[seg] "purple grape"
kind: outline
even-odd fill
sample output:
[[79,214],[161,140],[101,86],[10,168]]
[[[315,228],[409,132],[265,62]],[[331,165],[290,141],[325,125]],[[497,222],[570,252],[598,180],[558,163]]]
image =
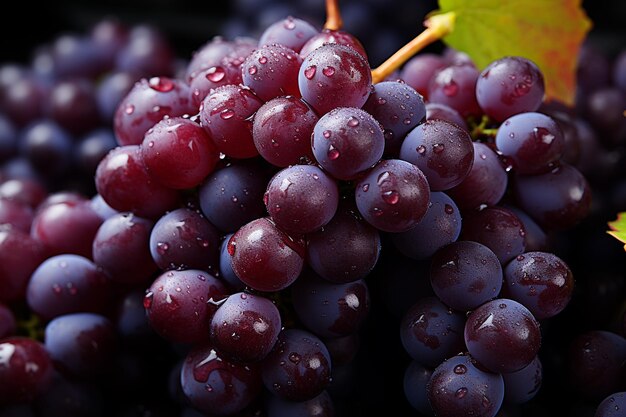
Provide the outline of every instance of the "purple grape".
[[469,355],[464,355],[453,357],[445,361],[434,370],[428,385],[428,398],[436,417],[457,417],[461,415],[471,415],[477,417],[493,417],[498,413],[503,401],[505,389],[502,376],[481,370],[473,361]]
[[460,113],[463,117],[474,116],[480,116],[482,113],[476,98],[476,84],[479,77],[479,72],[474,66],[465,64],[453,64],[438,71],[432,76],[429,82],[427,95],[429,102],[445,104],[451,107]]
[[418,300],[407,312],[402,319],[400,330],[402,344],[407,353],[415,360],[427,368],[434,368],[446,359],[464,351],[463,331],[465,323],[465,317],[460,313],[453,311],[435,297],[426,297]]
[[141,143],[145,133],[165,116],[174,117],[188,114],[192,115],[197,113],[197,109],[192,105],[187,85],[177,80],[164,77],[154,77],[138,81],[119,104],[114,117],[114,129],[119,145],[137,145]]
[[130,31],[128,40],[123,47],[116,55],[116,67],[118,70],[135,71],[142,76],[147,77],[164,75],[167,76],[172,72],[172,65],[174,53],[170,44],[163,34],[158,30],[152,27],[144,25],[137,25]]
[[499,151],[511,160],[514,169],[520,174],[536,174],[546,172],[553,168],[562,155],[565,147],[563,134],[558,124],[548,116],[541,113],[527,112],[514,115],[505,120],[499,128],[496,137],[496,145]]
[[507,56],[491,62],[481,73],[476,83],[476,97],[481,108],[488,116],[500,122],[516,114],[536,111],[541,104],[545,93],[543,75],[535,63],[526,58],[515,56]]
[[0,286],[2,290],[0,293],[0,302],[11,302],[20,300],[24,298],[29,280],[32,274],[46,257],[43,246],[27,234],[18,229],[3,223],[0,227]]
[[103,59],[97,46],[92,38],[88,36],[73,34],[63,34],[55,39],[49,50],[42,53],[49,55],[54,76],[60,79],[75,79],[80,78],[89,79],[96,78],[98,74],[109,69]]
[[44,105],[49,95],[49,87],[45,86],[43,82],[32,75],[20,77],[7,86],[2,95],[2,105],[3,111],[17,127],[23,127],[41,118],[44,114]]
[[48,111],[52,119],[56,121],[62,128],[75,135],[83,134],[97,127],[100,121],[95,90],[92,83],[81,79],[63,81],[58,83],[52,88],[49,98]]
[[96,85],[96,100],[101,120],[113,120],[120,103],[132,89],[138,79],[136,75],[131,72],[118,71],[120,72],[112,72],[103,76],[102,80]]
[[196,123],[188,119],[174,117],[161,120],[145,134],[141,147],[142,157],[149,176],[167,188],[184,189],[196,187],[213,171],[219,159],[219,154],[206,132]]
[[232,268],[231,257],[228,251],[228,244],[234,233],[230,233],[225,235],[220,247],[220,256],[219,267],[220,277],[227,285],[227,286],[235,291],[240,291],[245,288],[245,284],[237,276]]
[[315,272],[328,281],[341,284],[355,281],[364,278],[372,271],[378,260],[381,250],[381,239],[378,230],[368,224],[358,215],[358,211],[350,204],[345,203],[340,205],[333,219],[321,229],[307,235],[307,263]]
[[594,417],[619,417],[623,412],[626,407],[626,392],[621,391],[610,395],[600,402],[596,410]]
[[199,108],[203,100],[215,89],[221,86],[232,84],[237,85],[242,83],[241,67],[231,60],[223,59],[219,65],[209,67],[194,74],[189,83],[192,104]]
[[252,136],[252,118],[255,112],[260,108],[263,103],[250,89],[244,86],[228,85],[218,88],[206,96],[200,107],[200,118],[202,127],[206,130],[219,151],[230,157],[240,159],[251,158],[258,155]]
[[152,229],[149,242],[150,253],[157,266],[162,269],[199,269],[208,271],[217,270],[220,232],[199,212],[186,208],[179,208],[166,214],[158,220]]
[[181,372],[181,383],[183,392],[192,405],[205,413],[221,415],[230,415],[241,411],[253,401],[262,390],[262,382],[259,368],[254,364],[241,364],[230,361],[217,352],[211,345],[201,345],[192,349],[185,358]]
[[113,68],[115,57],[128,41],[129,33],[129,29],[121,22],[114,18],[104,18],[92,26],[90,32],[90,38],[98,50],[99,55],[101,56],[106,68]]
[[460,235],[462,222],[459,210],[454,201],[443,192],[431,192],[429,205],[425,215],[417,224],[409,230],[391,235],[391,239],[395,247],[404,255],[417,260],[422,260],[430,258],[435,252],[444,246],[456,241]]
[[428,392],[427,387],[432,375],[432,370],[423,366],[419,361],[413,360],[405,370],[403,382],[403,388],[406,399],[414,409],[418,411],[425,416],[433,416],[433,411],[428,399]]
[[550,238],[547,234],[530,216],[520,209],[514,206],[505,205],[504,207],[513,212],[521,222],[526,233],[525,236],[525,247],[526,251],[545,251],[550,249]]
[[201,72],[213,67],[217,68],[228,55],[234,50],[235,46],[234,42],[227,41],[221,37],[217,36],[207,42],[195,51],[193,53],[185,73],[185,81],[189,82]]
[[16,155],[18,148],[18,136],[17,129],[9,119],[2,114],[0,114],[0,162],[3,162]]
[[502,265],[504,265],[525,251],[525,240],[526,232],[523,224],[517,216],[510,210],[500,206],[492,206],[469,214],[464,218],[461,239],[478,242],[488,247],[497,257]]
[[543,376],[543,369],[539,357],[535,357],[530,364],[518,371],[503,374],[505,389],[505,395],[504,402],[512,404],[520,404],[528,402],[536,396],[542,384]]
[[469,128],[464,118],[453,108],[441,103],[428,103],[425,105],[426,111],[426,120],[444,120],[456,125],[462,129],[469,132]]
[[395,159],[382,161],[371,170],[362,178],[356,186],[356,203],[359,211],[366,221],[378,229],[389,232],[401,232],[406,231],[418,224],[427,212],[430,195],[429,185],[424,175],[418,167],[406,161]]
[[300,68],[298,80],[299,89],[303,99],[315,109],[318,114],[322,115],[337,107],[352,107],[361,108],[365,103],[370,93],[372,80],[370,67],[366,59],[354,49],[348,46],[332,43],[323,45],[306,55]]
[[211,319],[210,328],[211,341],[222,354],[238,362],[256,362],[265,358],[277,342],[282,323],[278,309],[269,299],[251,294],[241,292],[230,295],[219,307]]
[[336,414],[333,402],[329,394],[324,390],[320,395],[308,400],[299,402],[295,402],[282,399],[278,396],[272,395],[267,399],[267,417],[332,417]]
[[28,234],[30,230],[34,215],[33,209],[27,205],[14,200],[0,199],[0,224],[9,224],[14,228]]
[[26,299],[30,308],[45,320],[50,320],[61,315],[80,312],[91,312],[98,313],[103,312],[109,302],[110,286],[109,278],[104,272],[88,259],[77,255],[66,254],[51,257],[42,262],[33,273],[27,287]]
[[426,112],[423,99],[417,91],[405,83],[397,81],[384,81],[374,85],[373,90],[363,108],[375,118],[382,126],[385,139],[385,154],[397,157],[403,140],[407,133],[425,119]]
[[133,345],[140,346],[144,343],[149,343],[155,340],[156,334],[149,322],[144,305],[145,297],[145,290],[134,290],[127,293],[120,299],[115,313],[114,322],[116,331],[123,343],[127,342]]
[[47,324],[45,331],[45,345],[56,367],[64,373],[82,378],[92,378],[103,374],[109,371],[117,346],[117,338],[114,327],[108,319],[101,315],[90,313],[76,313],[59,316]]
[[555,316],[563,310],[571,299],[574,288],[574,279],[571,271],[566,263],[554,254],[543,252],[525,252],[509,262],[504,271],[506,289],[509,297],[519,302],[529,309],[538,320]]
[[13,313],[6,305],[0,304],[0,340],[15,334],[17,325],[15,317]]
[[263,197],[269,178],[265,168],[260,163],[249,161],[233,161],[231,164],[217,170],[210,175],[199,188],[199,202],[201,210],[208,220],[219,229],[226,232],[233,232],[245,224],[266,214],[263,202]]
[[539,325],[529,310],[518,302],[502,298],[487,302],[474,310],[468,317],[465,327],[465,340],[469,353],[485,368],[492,372],[508,373],[518,371],[532,362],[538,352],[541,342],[541,336]]
[[474,150],[474,159],[472,167],[469,173],[461,183],[455,187],[449,190],[448,194],[456,203],[462,211],[476,209],[482,206],[488,206],[497,204],[503,197],[507,189],[508,181],[508,176],[496,153],[490,149],[487,145],[479,142],[473,142]]
[[153,273],[157,271],[157,266],[152,259],[149,248],[149,237],[154,224],[151,220],[142,218],[131,213],[118,213],[107,219],[101,224],[93,239],[92,248],[94,263],[105,270],[113,281],[128,284],[146,284]]
[[311,271],[307,270],[297,279],[291,290],[293,305],[296,313],[305,326],[312,332],[320,337],[326,338],[347,336],[359,330],[369,311],[369,292],[366,282],[359,280],[344,284],[333,284],[321,278]]
[[234,272],[245,284],[259,291],[269,292],[284,289],[293,283],[299,276],[304,264],[305,247],[303,241],[293,238],[281,230],[268,218],[259,218],[243,226],[233,235],[229,241],[227,250],[231,257],[231,261]]
[[416,165],[424,173],[432,191],[441,191],[450,189],[460,184],[468,175],[473,165],[474,157],[474,148],[469,133],[455,125],[442,120],[430,120],[418,126],[409,132],[402,144],[400,151],[400,158]]
[[439,55],[428,53],[421,53],[412,58],[404,64],[400,74],[400,77],[405,83],[413,88],[427,100],[428,98],[428,87],[430,80],[436,72],[446,67],[446,64],[443,58]]
[[339,192],[336,182],[317,167],[310,165],[293,165],[278,172],[270,181],[264,196],[264,200],[268,213],[279,228],[289,233],[298,234],[310,233],[320,229],[332,219],[336,212],[339,200]]
[[503,277],[501,265],[495,253],[486,246],[480,243],[472,241],[457,241],[441,248],[433,255],[429,273],[431,284],[435,293],[444,303],[458,311],[467,311],[472,310],[484,303],[497,297],[501,290]]
[[312,37],[319,33],[315,27],[306,21],[301,19],[295,18],[290,16],[267,27],[261,35],[259,41],[259,46],[279,44],[289,48],[297,52],[299,52],[304,44]]
[[0,341],[0,380],[5,381],[0,387],[0,405],[23,402],[28,402],[40,395],[51,385],[53,373],[53,366],[50,357],[43,344],[33,339],[22,337],[9,337]]
[[31,179],[22,178],[20,179],[9,179],[0,183],[0,198],[4,200],[12,200],[29,206],[34,209],[47,197],[47,191],[42,183]]
[[81,137],[79,145],[75,149],[77,163],[84,172],[92,176],[94,175],[99,163],[106,155],[106,154],[117,146],[117,142],[111,129],[100,128],[92,131]]
[[86,383],[85,381],[77,381],[62,377],[60,374],[55,374],[55,378],[46,392],[36,400],[34,407],[38,412],[37,416],[44,417],[64,417],[68,416],[79,417],[102,417],[104,413],[104,395],[100,392],[95,384]]
[[624,123],[624,116],[618,109],[626,107],[626,98],[621,90],[615,87],[608,87],[592,92],[587,100],[587,110],[586,114],[588,119],[600,132],[608,133],[610,135],[615,135],[615,132],[623,129]]
[[302,57],[304,58],[311,54],[313,51],[327,44],[347,46],[353,49],[367,61],[367,54],[364,47],[358,39],[353,35],[347,32],[340,30],[335,30],[323,29],[321,32],[314,35],[304,44],[299,52]]
[[155,331],[164,338],[173,342],[184,343],[196,343],[208,340],[210,323],[220,301],[228,295],[228,291],[222,283],[212,275],[200,270],[189,269],[180,271],[168,271],[158,276],[146,292],[143,303],[150,324]]
[[385,140],[381,126],[371,115],[361,109],[345,107],[339,107],[331,110],[320,118],[314,128],[311,143],[313,154],[318,163],[335,178],[343,180],[355,179],[365,171],[379,161],[383,154],[385,146]]
[[300,94],[298,87],[298,75],[302,61],[302,59],[297,52],[281,44],[273,44],[271,45],[264,45],[250,54],[243,63],[241,67],[241,72],[244,85],[248,86],[259,98],[265,102],[279,96],[285,96],[289,95],[298,97]]
[[281,167],[303,163],[314,158],[311,146],[311,138],[314,127],[318,120],[317,116],[305,102],[298,98],[291,96],[279,97],[270,100],[259,108],[254,117],[253,126],[253,141],[260,155],[269,163]]
[[295,401],[304,401],[312,399],[321,394],[331,381],[331,361],[329,353],[323,342],[311,333],[297,329],[288,329],[280,332],[275,347],[262,362],[262,379],[267,390],[284,400]]
[[44,175],[57,176],[68,173],[71,167],[72,149],[72,139],[66,130],[53,121],[41,120],[31,124],[24,129],[20,143],[20,151],[38,172]]
[[562,164],[550,172],[543,174],[528,176],[518,175],[515,180],[515,194],[520,208],[527,213],[544,228],[554,230],[561,230],[570,228],[587,216],[591,203],[591,191],[590,186],[582,174],[575,168],[566,164]]

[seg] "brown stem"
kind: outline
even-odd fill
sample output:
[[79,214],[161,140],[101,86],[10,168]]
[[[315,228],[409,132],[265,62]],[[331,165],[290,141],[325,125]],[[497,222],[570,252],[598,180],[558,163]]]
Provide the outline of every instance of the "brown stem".
[[430,44],[441,39],[453,30],[455,18],[454,11],[442,14],[434,15],[426,19],[424,24],[427,28],[416,37],[400,49],[379,66],[372,71],[372,77],[373,83],[377,83],[383,80],[418,52]]
[[326,0],[326,7],[327,19],[324,28],[329,30],[336,31],[342,29],[343,23],[339,6],[339,0]]

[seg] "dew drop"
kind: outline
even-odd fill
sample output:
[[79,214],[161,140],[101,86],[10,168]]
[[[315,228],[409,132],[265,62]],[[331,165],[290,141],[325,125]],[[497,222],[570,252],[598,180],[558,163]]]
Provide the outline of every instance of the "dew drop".
[[529,83],[521,82],[516,84],[514,90],[514,94],[519,97],[519,96],[523,96],[527,94],[530,90],[531,88],[531,84]]
[[460,399],[464,398],[468,391],[468,389],[464,387],[460,387],[455,393],[455,397],[459,399]]
[[380,208],[376,207],[374,207],[372,211],[373,211],[373,215],[376,217],[378,217],[384,214],[382,210]]
[[449,82],[448,82],[444,85],[442,90],[445,95],[449,97],[455,96],[458,94],[459,90],[458,84],[453,80],[449,80]]
[[209,69],[206,74],[206,78],[210,81],[216,83],[220,82],[224,79],[226,75],[226,71],[221,66],[217,66]]
[[382,97],[379,97],[377,101],[379,105],[383,105],[387,103],[386,99]]
[[433,151],[435,154],[439,154],[443,152],[445,148],[444,145],[445,144],[437,143],[433,145]]
[[445,203],[444,208],[445,213],[450,214],[454,213],[454,209],[450,204],[446,204]]
[[363,184],[362,187],[361,186],[363,192],[367,192],[369,189],[369,184]]
[[340,156],[340,152],[332,145],[330,145],[328,151],[328,158],[331,160],[335,160]]
[[350,117],[348,120],[347,125],[351,127],[355,127],[359,125],[359,123],[358,119],[354,117]]
[[313,65],[305,69],[304,72],[305,77],[310,80],[315,76],[316,71],[316,67],[317,66]]
[[235,111],[231,109],[225,109],[221,111],[220,116],[223,120],[227,120],[232,118],[235,114]]
[[417,153],[421,155],[424,155],[426,151],[426,147],[423,145],[419,145],[416,149]]
[[128,104],[125,108],[125,114],[130,115],[134,113],[135,107],[134,105],[130,104]]
[[161,255],[165,255],[169,249],[169,244],[164,242],[158,242],[157,245],[157,252]]
[[330,77],[334,75],[335,73],[335,68],[331,66],[326,66],[322,71],[322,72],[325,76]]
[[255,65],[253,65],[248,68],[248,73],[251,75],[253,75],[257,73],[258,69]]
[[149,81],[149,86],[154,90],[160,92],[168,92],[174,89],[174,84],[172,80],[168,78],[164,77],[152,77]]
[[397,204],[399,200],[399,193],[396,191],[391,190],[382,193],[382,199],[387,203],[393,205]]
[[410,125],[411,124],[411,120],[408,118],[407,118],[402,122],[406,125]]
[[331,137],[331,132],[330,130],[326,130],[324,131],[323,132],[323,137],[327,139]]
[[455,374],[460,374],[458,375],[465,374],[467,370],[467,369],[465,365],[461,364],[457,365],[456,365],[453,370]]
[[152,291],[148,291],[145,295],[143,301],[143,307],[146,309],[150,309],[153,303],[153,295],[154,295]]
[[516,258],[517,261],[523,261],[525,259],[524,255],[518,255]]
[[266,64],[268,62],[268,58],[264,56],[261,56],[258,60],[259,63],[262,64]]
[[284,28],[288,30],[292,30],[295,29],[296,25],[293,19],[294,18],[289,18],[285,19],[283,24]]
[[297,364],[300,362],[301,358],[297,353],[293,352],[288,355],[289,359],[292,363]]

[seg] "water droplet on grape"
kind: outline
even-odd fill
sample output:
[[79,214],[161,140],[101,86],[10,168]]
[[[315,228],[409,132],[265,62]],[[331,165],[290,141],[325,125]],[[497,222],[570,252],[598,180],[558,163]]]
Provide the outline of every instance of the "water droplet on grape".
[[164,77],[152,77],[149,81],[149,86],[154,90],[160,92],[168,92],[174,89],[174,84],[172,80],[168,78]]
[[165,255],[169,249],[169,244],[164,242],[158,242],[157,245],[157,252],[161,255]]
[[453,80],[449,80],[449,82],[445,83],[442,90],[445,95],[449,97],[455,96],[458,94],[459,88],[457,83]]
[[437,143],[433,145],[433,151],[435,154],[439,154],[443,152],[445,148],[444,145],[445,144]]
[[525,259],[524,255],[518,255],[516,258],[517,261],[521,261]]
[[362,187],[362,191],[365,192],[367,192],[369,189],[369,184],[364,184]]
[[417,153],[421,155],[424,155],[426,151],[426,147],[423,145],[419,145],[416,149]]
[[310,80],[315,76],[316,71],[316,67],[317,66],[313,65],[305,69],[304,72],[305,77]]
[[383,105],[387,103],[386,99],[382,97],[379,97],[377,101],[379,105]]
[[257,73],[258,69],[255,65],[253,65],[248,68],[248,73],[251,75],[253,75]]
[[460,374],[458,375],[465,374],[467,370],[467,369],[465,365],[461,364],[457,365],[456,365],[453,370],[455,374]]
[[372,211],[373,211],[373,215],[377,217],[383,215],[383,211],[379,208],[378,207],[374,207]]
[[460,399],[464,398],[468,391],[468,389],[464,387],[460,387],[455,393],[455,397],[459,399]]
[[294,352],[293,352],[288,355],[290,361],[295,364],[298,364],[300,361],[301,360],[300,355]]
[[215,83],[222,81],[225,77],[226,75],[226,71],[221,66],[217,66],[209,69],[205,75],[208,80]]
[[508,306],[504,303],[500,303],[499,306],[499,308],[503,309],[507,307]]
[[359,125],[359,123],[358,119],[354,117],[350,117],[348,120],[347,125],[351,127],[355,127]]
[[397,204],[399,200],[399,193],[396,191],[391,190],[382,193],[382,199],[387,203],[393,205]]
[[143,301],[143,307],[146,309],[150,309],[153,303],[153,295],[154,295],[152,291],[148,291],[145,295]]
[[331,137],[331,133],[332,134],[330,130],[325,130],[322,135],[323,135],[323,137],[327,139]]
[[323,68],[322,72],[325,76],[330,77],[334,75],[335,73],[335,68],[331,66],[330,66]]
[[411,124],[411,120],[408,118],[407,118],[402,122],[406,125],[410,125]]
[[445,203],[444,208],[445,213],[450,214],[454,213],[454,209],[450,204],[446,204]]
[[332,145],[330,145],[328,151],[328,158],[331,160],[335,160],[340,156],[340,152]]
[[536,139],[548,145],[549,145],[554,141],[555,137],[553,134],[546,129],[542,127],[537,127],[533,129],[533,133]]
[[135,107],[134,105],[130,104],[128,104],[125,108],[124,112],[125,112],[126,115],[130,115],[134,113]]
[[227,120],[232,118],[235,114],[235,111],[231,109],[225,109],[221,111],[220,116],[223,120]]
[[293,30],[296,26],[295,22],[294,22],[293,18],[287,18],[286,20],[285,18],[283,25],[285,29],[289,30]]
[[531,88],[531,84],[528,84],[524,82],[520,82],[522,83],[517,83],[514,89],[514,92],[517,97],[525,95],[529,92]]

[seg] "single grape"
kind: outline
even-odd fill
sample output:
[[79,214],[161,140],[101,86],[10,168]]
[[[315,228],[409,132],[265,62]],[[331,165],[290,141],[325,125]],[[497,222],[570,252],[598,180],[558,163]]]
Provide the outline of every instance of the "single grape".
[[54,85],[50,92],[48,107],[48,111],[52,119],[56,121],[60,126],[72,134],[77,135],[83,134],[97,127],[100,121],[96,98],[96,94],[93,84],[84,79],[74,79],[61,81]]
[[24,130],[19,143],[21,153],[32,165],[39,173],[51,176],[59,176],[68,173],[71,167],[72,161],[72,138],[66,130],[53,121],[42,120],[28,125]]
[[405,63],[401,70],[400,77],[405,83],[413,88],[427,100],[428,98],[428,84],[436,72],[446,67],[446,64],[442,56],[431,53],[422,53],[415,56]]
[[5,381],[0,386],[0,406],[15,403],[31,401],[44,392],[52,384],[53,368],[52,361],[44,345],[33,339],[22,337],[11,337],[0,340],[0,380]]
[[259,98],[265,102],[279,96],[299,96],[300,94],[298,87],[298,75],[302,61],[302,59],[298,53],[291,49],[281,44],[273,44],[271,45],[265,45],[251,53],[242,64],[241,69],[243,84],[250,88]]
[[476,84],[479,77],[479,72],[473,65],[463,64],[452,64],[436,72],[432,77],[429,82],[427,95],[429,102],[445,104],[451,107],[460,113],[463,117],[474,116],[480,116],[482,113],[476,98]]
[[47,257],[42,244],[22,231],[7,224],[2,224],[0,227],[0,285],[2,289],[0,292],[0,302],[12,302],[20,300],[24,298],[29,280],[32,274]]
[[289,16],[283,20],[274,23],[266,28],[259,38],[259,46],[278,44],[283,45],[297,52],[301,50],[303,45],[312,37],[318,33],[317,29],[307,21]]
[[626,408],[626,392],[621,391],[610,395],[600,402],[596,410],[594,417],[619,417],[623,412]]
[[153,27],[146,25],[136,25],[129,33],[128,41],[121,50],[117,53],[116,58],[115,65],[117,69],[129,71],[134,71],[144,77],[148,77],[158,75],[163,75],[167,76],[171,74],[173,65],[174,53],[170,44],[162,32]]
[[456,125],[462,129],[469,132],[469,128],[466,121],[460,114],[460,113],[451,107],[441,103],[430,103],[430,102],[425,105],[426,111],[426,120],[443,120],[447,121]]
[[503,374],[505,389],[505,395],[504,402],[512,404],[520,404],[528,402],[536,396],[542,384],[543,376],[543,368],[539,357],[535,357],[530,364],[518,371]]

